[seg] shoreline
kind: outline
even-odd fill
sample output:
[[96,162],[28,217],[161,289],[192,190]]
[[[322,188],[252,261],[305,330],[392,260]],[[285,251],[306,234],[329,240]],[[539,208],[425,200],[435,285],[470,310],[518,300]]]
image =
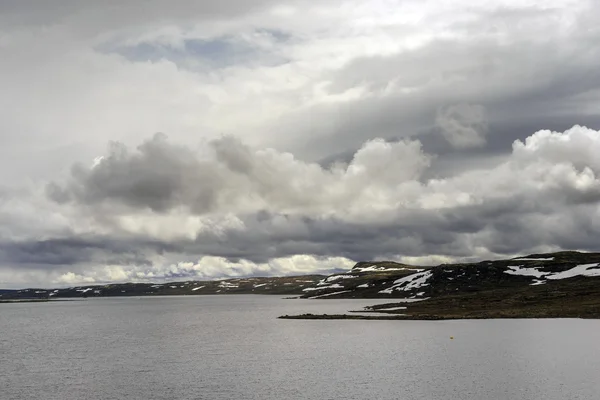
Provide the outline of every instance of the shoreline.
[[48,302],[51,300],[47,299],[0,299],[0,303],[39,303]]
[[394,320],[417,321],[432,321],[455,320],[480,320],[503,319],[600,319],[600,316],[561,316],[557,315],[539,316],[511,315],[485,316],[466,316],[422,315],[394,315],[376,316],[341,314],[299,314],[297,315],[283,315],[276,318],[281,319],[310,320]]

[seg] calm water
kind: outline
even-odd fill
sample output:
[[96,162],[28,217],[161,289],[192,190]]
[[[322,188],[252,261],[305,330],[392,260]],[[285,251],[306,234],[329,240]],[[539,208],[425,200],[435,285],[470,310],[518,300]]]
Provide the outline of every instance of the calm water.
[[267,296],[187,296],[189,297],[96,299],[70,302],[0,304],[0,397],[4,400],[29,399],[211,399],[361,399],[525,399],[556,400],[600,398],[600,320],[509,320],[428,322],[422,321],[328,321],[276,320],[276,316],[288,313],[345,311],[375,302],[350,300],[288,300]]

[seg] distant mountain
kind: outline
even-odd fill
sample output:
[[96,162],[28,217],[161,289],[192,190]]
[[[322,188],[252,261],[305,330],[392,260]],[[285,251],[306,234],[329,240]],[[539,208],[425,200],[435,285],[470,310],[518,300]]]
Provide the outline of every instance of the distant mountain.
[[263,294],[296,295],[303,294],[302,289],[315,284],[326,276],[320,275],[306,275],[304,276],[245,278],[240,278],[209,281],[190,281],[163,283],[159,284],[153,283],[126,283],[118,284],[77,286],[68,288],[48,289],[31,288],[18,290],[8,290],[0,291],[0,300],[47,298],[51,299],[66,298],[106,297],[123,296],[149,296],[172,295],[240,294]]

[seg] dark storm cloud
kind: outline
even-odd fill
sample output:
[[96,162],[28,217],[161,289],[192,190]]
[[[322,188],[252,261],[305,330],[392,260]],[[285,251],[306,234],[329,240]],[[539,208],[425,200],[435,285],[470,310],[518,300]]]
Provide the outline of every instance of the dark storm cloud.
[[[549,205],[545,194],[536,199],[514,198],[492,201],[479,206],[472,206],[449,210],[442,210],[399,212],[386,223],[355,224],[333,219],[318,220],[283,217],[288,223],[297,228],[292,232],[279,230],[264,222],[248,225],[248,231],[231,233],[226,236],[227,249],[220,248],[219,243],[211,243],[210,237],[202,236],[189,250],[196,246],[206,252],[227,257],[245,258],[257,262],[265,262],[272,257],[283,257],[296,254],[339,255],[355,260],[371,260],[375,258],[395,258],[399,256],[445,255],[463,259],[473,258],[477,247],[486,248],[491,254],[508,255],[522,253],[534,249],[542,244],[559,248],[574,248],[588,250],[596,248],[600,230],[584,217],[598,204],[599,197],[565,211],[563,202],[557,201]],[[564,226],[563,221],[572,221]]]
[[159,254],[178,250],[174,244],[158,242],[141,238],[123,238],[92,236],[84,238],[75,236],[69,236],[60,238],[41,240],[0,241],[0,262],[10,265],[31,268],[37,268],[41,266],[56,267],[62,267],[95,262],[120,265],[151,265],[151,261],[147,258],[147,254]]
[[202,162],[190,151],[185,148],[167,143],[164,135],[158,134],[139,146],[136,152],[131,153],[125,146],[119,143],[113,143],[109,146],[108,153],[96,166],[90,169],[76,164],[72,169],[72,180],[65,189],[52,182],[47,187],[47,194],[52,200],[62,203],[72,200],[90,205],[97,204],[110,200],[134,208],[147,208],[156,212],[163,212],[183,203],[200,212],[211,209],[215,200],[215,192],[221,186],[217,172],[208,162]]

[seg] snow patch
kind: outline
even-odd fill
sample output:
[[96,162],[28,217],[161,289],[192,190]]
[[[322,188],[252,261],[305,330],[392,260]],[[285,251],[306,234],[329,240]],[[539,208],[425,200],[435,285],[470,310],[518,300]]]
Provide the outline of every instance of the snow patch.
[[390,311],[403,310],[407,308],[408,307],[394,307],[390,308],[379,308],[374,311]]
[[394,282],[393,286],[383,290],[379,291],[379,293],[386,294],[391,294],[395,290],[399,290],[408,291],[420,288],[424,286],[428,286],[427,280],[432,276],[431,270],[410,275],[399,279]]
[[335,275],[328,277],[320,282],[328,283],[336,281],[342,279],[348,279],[357,278],[357,276],[351,275]]
[[219,287],[224,288],[238,288],[239,286],[240,285],[233,284],[229,282],[228,282],[223,281],[219,283]]
[[346,291],[342,291],[331,293],[321,295],[312,297],[310,297],[310,299],[314,299],[326,297],[340,294],[350,292],[350,290],[344,290]]
[[539,278],[543,277],[549,274],[548,272],[542,272],[535,268],[521,268],[524,266],[520,265],[518,266],[509,266],[507,267],[511,270],[506,270],[503,272],[511,275],[528,276],[533,276]]
[[[522,268],[522,266],[507,266],[511,269],[503,272],[513,275],[532,276],[536,278],[541,278],[553,280],[558,280],[565,279],[577,276],[600,276],[600,268],[598,263],[593,263],[587,264],[578,265],[568,270],[556,273],[539,271],[537,268]],[[546,283],[543,280],[537,279],[530,285],[540,285]]]
[[558,280],[569,278],[577,276],[600,276],[600,268],[598,263],[591,264],[585,264],[579,265],[569,270],[547,276],[547,279]]
[[307,292],[310,291],[314,291],[324,289],[321,287],[311,287],[307,288],[305,288],[301,291]]
[[199,286],[192,288],[192,291],[195,291],[201,289],[205,287],[205,285],[201,286]]
[[345,287],[339,284],[330,284],[332,285],[316,287],[302,289],[306,292],[309,291],[321,290],[334,289],[341,289]]
[[372,265],[368,267],[360,267],[351,269],[354,271],[361,272],[370,272],[391,271],[412,271],[419,272],[423,271],[423,269],[415,268],[388,268],[381,266]]

